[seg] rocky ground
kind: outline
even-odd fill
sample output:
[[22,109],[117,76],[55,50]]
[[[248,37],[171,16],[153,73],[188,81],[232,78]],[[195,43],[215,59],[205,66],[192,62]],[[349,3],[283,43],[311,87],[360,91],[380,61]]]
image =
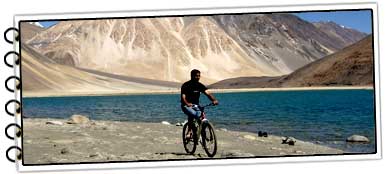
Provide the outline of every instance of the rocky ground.
[[[23,121],[23,146],[24,164],[68,163],[89,162],[124,161],[151,160],[188,159],[207,158],[206,154],[200,146],[194,155],[187,154],[183,147],[181,135],[182,130],[182,126],[178,126],[164,123],[140,123],[126,122],[104,121],[92,121],[86,120],[79,123],[67,123],[67,120],[51,119],[37,119],[25,118]],[[225,129],[216,129],[216,133],[218,142],[218,150],[215,158],[274,156],[297,155],[332,154],[340,154],[344,151],[298,140],[292,145],[282,143],[282,137],[270,135],[267,137],[258,137],[257,134],[243,132],[229,131]]]

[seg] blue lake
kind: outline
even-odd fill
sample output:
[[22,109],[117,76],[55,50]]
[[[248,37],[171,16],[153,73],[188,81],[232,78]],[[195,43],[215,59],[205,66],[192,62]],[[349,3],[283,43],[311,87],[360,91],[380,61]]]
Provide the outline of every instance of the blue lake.
[[[342,149],[351,153],[375,153],[375,125],[374,90],[321,90],[319,91],[279,91],[257,92],[221,93],[214,94],[221,104],[216,107],[212,107],[207,110],[208,119],[218,128],[224,128],[231,130],[254,132],[265,131],[270,134],[282,136],[292,136],[298,139]],[[68,118],[74,114],[86,115],[95,120],[109,120],[139,122],[156,122],[167,121],[173,124],[186,121],[186,117],[180,110],[179,94],[161,94],[159,95],[143,95],[109,96],[63,97],[22,98],[23,115],[32,118]],[[346,138],[354,134],[358,134],[368,137],[371,142],[366,144],[345,143]],[[210,103],[206,97],[202,95],[201,100],[202,104]]]

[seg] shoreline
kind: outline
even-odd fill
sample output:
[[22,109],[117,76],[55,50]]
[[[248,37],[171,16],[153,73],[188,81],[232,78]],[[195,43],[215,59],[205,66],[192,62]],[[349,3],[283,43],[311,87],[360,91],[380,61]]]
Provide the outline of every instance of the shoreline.
[[[172,124],[158,123],[128,122],[94,120],[85,124],[66,124],[66,119],[55,119],[25,118],[23,121],[23,142],[24,159],[27,164],[61,163],[72,162],[94,162],[152,160],[187,159],[194,159],[207,158],[206,154],[200,145],[197,147],[197,151],[192,155],[186,153],[183,147],[182,140],[182,126],[177,126]],[[303,141],[296,139],[295,145],[282,144],[282,137],[275,135],[270,135],[267,137],[258,137],[255,133],[228,130],[216,127],[215,130],[217,137],[218,150],[215,159],[221,159],[232,157],[253,157],[268,156],[275,157],[315,155],[323,154],[328,155],[340,155],[345,153],[344,151],[319,144]],[[59,124],[47,124],[48,121],[55,122]]]
[[[172,89],[170,90],[158,90],[136,91],[102,91],[88,92],[84,91],[74,92],[22,92],[23,95],[22,98],[30,98],[51,97],[65,97],[98,96],[110,96],[133,95],[147,95],[170,94],[179,94],[181,89]],[[226,89],[208,89],[213,93],[224,93],[245,92],[250,92],[273,91],[306,91],[329,90],[374,90],[374,86],[337,86],[335,87],[298,87],[276,88],[248,88]]]

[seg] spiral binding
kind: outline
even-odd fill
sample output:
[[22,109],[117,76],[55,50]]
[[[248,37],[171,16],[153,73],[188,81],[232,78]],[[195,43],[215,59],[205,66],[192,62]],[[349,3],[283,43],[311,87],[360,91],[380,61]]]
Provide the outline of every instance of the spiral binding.
[[[4,55],[4,61],[5,65],[11,68],[13,68],[20,65],[20,54],[15,51],[10,51]],[[5,134],[9,139],[14,140],[21,137],[22,135],[22,129],[19,125],[15,123],[10,123],[5,129]],[[21,105],[19,101],[15,99],[13,99],[8,101],[5,105],[5,110],[8,115],[13,116],[17,115],[21,113]],[[15,76],[11,76],[5,80],[5,87],[8,91],[13,93],[18,90],[21,90],[21,82],[19,77]],[[12,44],[16,43],[14,42],[19,42],[20,38],[19,31],[17,28],[12,27],[7,29],[4,33],[4,39],[7,43]],[[21,160],[22,158],[22,150],[20,147],[16,146],[12,146],[7,149],[6,153],[6,157],[9,161],[14,162],[16,162],[16,160]],[[13,113],[8,110],[8,107],[10,103],[14,103],[16,113]],[[14,127],[15,131],[15,136],[11,137],[8,133],[9,128],[12,128],[10,127]],[[15,158],[13,159],[9,156],[9,152],[14,149],[17,151]],[[15,88],[13,89],[8,86],[8,82],[13,79],[15,82]],[[14,55],[14,60],[13,64],[10,64],[7,60],[7,59],[10,55]],[[11,39],[11,40],[7,38],[7,34],[11,31],[13,31],[14,37],[15,38]],[[15,37],[15,32],[17,33]]]
[[17,55],[17,59],[15,60],[15,64],[18,65],[20,64],[20,57],[18,53],[14,51],[9,51],[11,52],[6,53],[4,57],[4,61],[7,66],[13,68],[13,65],[9,64],[7,61],[7,57],[11,54],[15,54],[16,57]]

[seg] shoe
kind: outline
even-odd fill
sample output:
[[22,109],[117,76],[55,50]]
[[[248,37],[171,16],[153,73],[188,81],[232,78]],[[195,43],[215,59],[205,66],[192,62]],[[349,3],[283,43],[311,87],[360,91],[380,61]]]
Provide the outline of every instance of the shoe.
[[264,132],[263,135],[263,137],[268,137],[268,133],[266,132]]
[[263,135],[263,134],[260,130],[258,133],[259,138],[260,137],[264,136]]

